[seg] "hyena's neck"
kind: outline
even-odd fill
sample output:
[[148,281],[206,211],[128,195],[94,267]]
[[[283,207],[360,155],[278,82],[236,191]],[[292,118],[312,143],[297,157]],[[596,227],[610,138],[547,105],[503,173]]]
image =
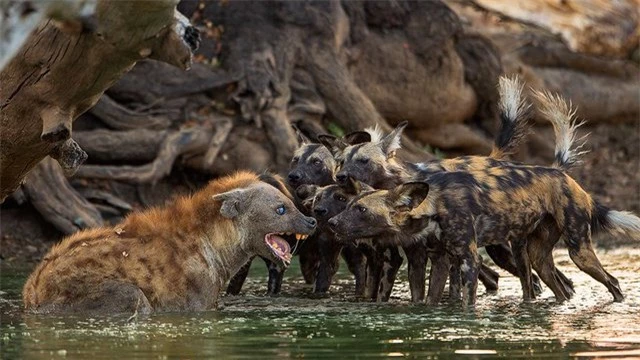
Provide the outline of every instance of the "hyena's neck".
[[222,291],[225,285],[230,279],[251,257],[238,243],[231,246],[210,241],[215,234],[211,234],[202,239],[202,249],[204,258],[206,261],[209,269],[209,273],[214,285],[214,298],[217,298],[218,294]]

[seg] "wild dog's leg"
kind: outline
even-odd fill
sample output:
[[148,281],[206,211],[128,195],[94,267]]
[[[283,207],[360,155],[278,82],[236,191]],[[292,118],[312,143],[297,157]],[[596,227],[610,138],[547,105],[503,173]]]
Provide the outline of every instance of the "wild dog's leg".
[[446,285],[447,275],[448,277],[451,265],[449,257],[446,253],[442,252],[428,254],[431,261],[431,268],[429,276],[429,285],[427,293],[426,302],[427,305],[436,305],[440,303]]
[[460,264],[456,262],[452,262],[449,272],[449,299],[452,301],[457,301],[461,300],[461,281]]
[[462,282],[462,298],[463,306],[475,305],[477,292],[478,277],[480,265],[479,257],[477,253],[477,246],[474,238],[468,248],[462,250],[464,251],[460,255],[460,274]]
[[[489,245],[485,247],[488,255],[496,265],[515,276],[519,276],[512,253],[511,248],[508,244],[498,244],[494,245]],[[532,283],[535,294],[538,295],[542,293],[542,287],[540,283],[540,279],[534,274],[532,274]],[[483,273],[481,269],[480,279],[482,282]]]
[[314,293],[323,293],[327,292],[332,282],[332,278],[337,272],[339,265],[339,257],[342,246],[325,238],[318,238],[318,246],[320,258],[314,289]]
[[302,274],[306,284],[314,284],[316,281],[316,276],[320,262],[320,258],[317,235],[314,235],[308,239],[302,244],[297,244],[301,247],[299,251],[299,258]]
[[561,302],[570,299],[574,292],[573,285],[555,266],[552,253],[554,246],[559,239],[560,233],[555,223],[547,224],[543,222],[533,233],[528,236],[527,250],[533,267],[542,279],[542,280],[551,290],[555,294],[556,301]]
[[424,300],[425,292],[426,269],[427,261],[427,246],[423,243],[419,242],[403,248],[408,261],[408,273],[412,302],[420,302]]
[[268,284],[267,295],[276,295],[280,293],[284,272],[285,270],[276,264],[267,259],[263,258],[267,266],[268,270]]
[[228,285],[226,293],[229,295],[238,295],[244,283],[249,272],[250,268],[253,258],[251,258],[248,262],[239,269],[237,273],[233,276]]
[[380,283],[383,262],[382,257],[378,250],[376,248],[369,246],[365,246],[366,251],[365,255],[367,258],[367,273],[364,297],[366,299],[372,300],[376,300]]
[[569,249],[569,254],[573,262],[584,272],[590,275],[591,277],[605,285],[617,302],[622,301],[624,297],[620,288],[618,280],[606,271],[603,268],[592,247],[590,230],[588,227],[588,222],[584,221],[581,223],[569,219],[565,228],[566,233],[565,238],[566,243]]
[[482,263],[482,259],[483,258],[479,257],[480,261],[479,274],[479,279],[483,284],[487,292],[496,292],[499,287],[498,281],[500,276],[497,272],[490,268],[486,265]]
[[367,260],[363,252],[358,247],[353,244],[347,244],[342,250],[342,255],[350,271],[355,276],[355,293],[356,297],[362,297],[364,296],[366,281],[366,272]]
[[389,300],[398,271],[403,261],[397,246],[393,246],[387,248],[384,252],[384,259],[377,299],[378,302],[386,302]]
[[518,271],[523,293],[523,300],[528,301],[533,300],[535,296],[533,289],[531,278],[531,266],[527,249],[527,244],[526,239],[519,239],[511,242],[515,261]]

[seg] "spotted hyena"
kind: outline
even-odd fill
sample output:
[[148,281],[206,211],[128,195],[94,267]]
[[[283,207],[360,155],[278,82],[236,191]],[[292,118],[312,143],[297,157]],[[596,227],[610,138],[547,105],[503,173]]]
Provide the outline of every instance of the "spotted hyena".
[[300,238],[306,238],[316,228],[316,220],[299,212],[291,200],[271,184],[274,176],[240,172],[214,181],[192,196],[183,197],[168,205],[130,214],[120,225],[83,231],[66,238],[52,248],[28,279],[23,290],[23,300],[27,310],[38,312],[90,312],[105,313],[206,310],[215,308],[219,294],[226,282],[251,256],[260,255],[286,267],[291,259],[290,247],[284,237],[291,233]]

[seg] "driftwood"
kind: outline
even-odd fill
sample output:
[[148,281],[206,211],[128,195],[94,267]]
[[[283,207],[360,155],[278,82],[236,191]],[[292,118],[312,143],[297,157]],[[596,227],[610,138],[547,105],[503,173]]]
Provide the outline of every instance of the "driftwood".
[[[122,1],[114,2],[100,0],[88,12],[69,12],[78,16],[70,19],[55,14],[68,14],[56,5],[50,19],[45,19],[21,44],[19,48],[0,70],[0,169],[0,202],[16,189],[26,174],[43,158],[56,152],[71,136],[71,125],[74,120],[97,102],[104,91],[134,65],[137,61],[147,57],[160,60],[185,69],[190,67],[192,51],[198,46],[199,34],[175,8],[177,1],[170,0],[156,1]],[[72,158],[67,155],[83,155],[82,151],[72,151],[56,157],[68,173],[72,173],[83,159],[79,157]],[[71,0],[61,3],[74,5]]]

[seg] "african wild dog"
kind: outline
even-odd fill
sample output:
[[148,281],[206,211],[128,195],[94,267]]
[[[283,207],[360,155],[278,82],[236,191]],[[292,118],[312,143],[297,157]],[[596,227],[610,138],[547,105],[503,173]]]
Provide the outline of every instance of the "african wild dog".
[[[551,217],[563,235],[572,260],[581,270],[606,286],[617,302],[624,299],[617,279],[604,270],[592,248],[591,232],[619,230],[640,238],[640,218],[628,212],[611,210],[596,201],[562,170],[550,167],[517,165],[505,165],[482,170],[443,172],[433,174],[427,181],[401,184],[393,189],[364,192],[350,202],[346,210],[329,221],[330,226],[344,238],[376,237],[390,240],[396,244],[426,242],[433,254],[434,266],[442,271],[451,265],[460,269],[463,286],[463,304],[475,304],[479,260],[476,248],[501,242],[511,242],[519,273],[525,301],[533,298],[527,242],[540,240],[529,237],[546,217]],[[533,266],[546,284],[553,289],[556,279],[553,259],[549,253],[532,260]],[[439,303],[447,277],[438,276],[430,283],[427,302],[432,304]]]
[[[345,258],[350,270],[355,276],[355,293],[357,297],[365,297],[365,281],[367,277],[367,271],[375,261],[370,259],[374,253],[372,244],[363,244],[345,243],[336,239],[335,233],[328,228],[327,221],[345,209],[348,201],[360,191],[355,187],[341,187],[336,184],[321,186],[306,184],[297,188],[296,193],[299,198],[303,200],[304,206],[311,212],[318,222],[318,235],[317,239],[321,262],[318,270],[314,292],[326,292],[331,285],[332,279],[338,269],[340,252]],[[359,256],[350,261],[349,254],[357,253]],[[366,258],[360,254],[365,252]]]
[[[373,130],[353,132],[341,139],[329,136],[321,136],[320,140],[329,148],[340,161],[340,170],[336,175],[337,183],[344,183],[350,176],[375,188],[388,189],[417,177],[421,177],[433,172],[454,170],[459,167],[484,168],[490,158],[483,156],[467,156],[453,159],[433,161],[425,164],[404,164],[394,156],[400,145],[400,135],[407,123],[399,125],[392,133],[384,137],[377,131]],[[503,157],[512,153],[528,132],[529,124],[529,105],[521,98],[522,87],[517,79],[509,79],[502,77],[500,81],[501,128],[497,137],[491,157]],[[405,253],[410,253],[409,262],[409,276],[413,301],[421,301],[424,297],[424,287],[426,260],[423,249],[419,249],[419,243],[405,249]],[[505,245],[487,246],[487,253],[499,266],[515,274],[517,273],[509,247]],[[492,270],[484,265],[481,278],[489,290],[497,290],[497,273],[493,282],[491,278]],[[560,273],[568,293],[573,293],[573,287],[570,281]],[[538,278],[534,276],[537,291],[541,291]],[[450,292],[455,296],[456,292]]]
[[122,224],[78,232],[53,247],[29,277],[23,289],[23,298],[26,309],[38,312],[92,312],[105,313],[203,310],[215,308],[220,291],[230,276],[252,256],[260,255],[287,266],[291,258],[290,247],[282,237],[288,232],[304,238],[315,229],[316,220],[300,213],[289,198],[264,180],[270,181],[271,175],[257,175],[246,171],[212,181],[193,196],[183,197],[168,205],[130,214]]

